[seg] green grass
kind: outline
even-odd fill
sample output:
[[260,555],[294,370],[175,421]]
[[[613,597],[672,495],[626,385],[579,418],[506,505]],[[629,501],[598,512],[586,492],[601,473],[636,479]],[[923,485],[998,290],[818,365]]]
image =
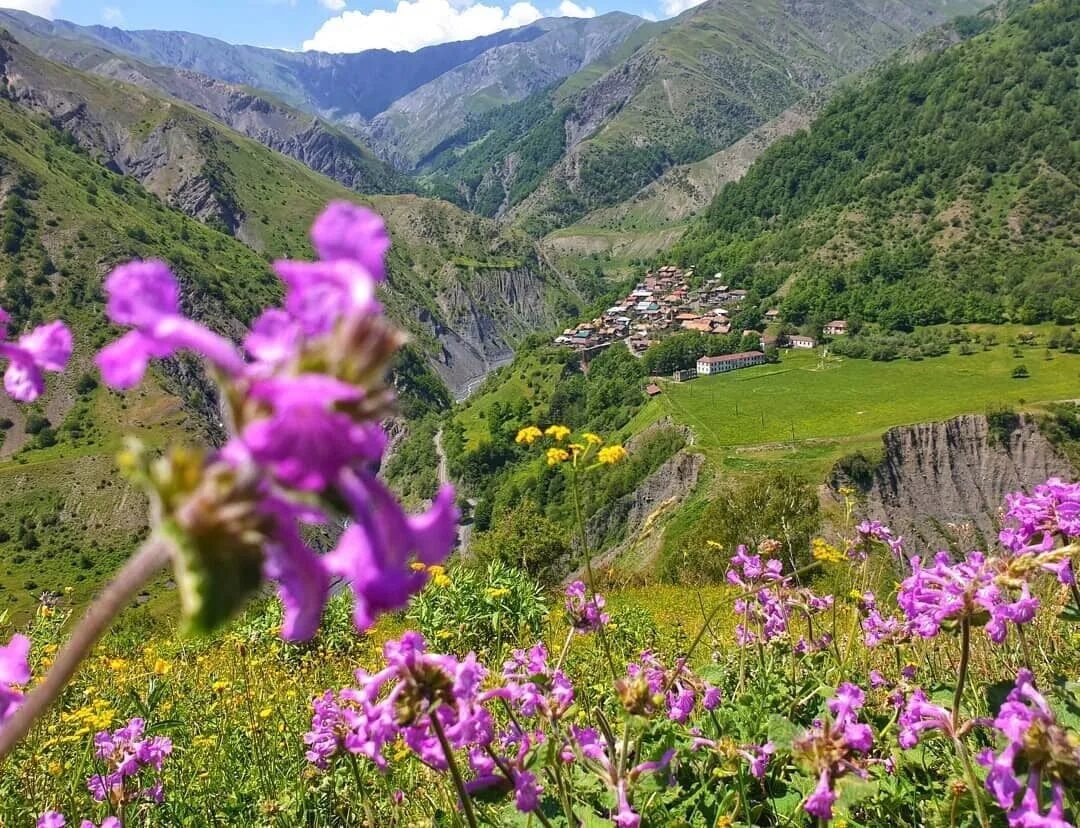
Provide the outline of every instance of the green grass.
[[[835,359],[822,363],[817,353],[785,352],[781,364],[762,366],[684,383],[664,382],[664,393],[648,404],[628,427],[633,433],[666,414],[694,429],[696,445],[714,467],[733,473],[753,471],[779,463],[819,480],[838,457],[857,448],[875,447],[886,430],[897,425],[946,419],[964,413],[981,413],[1001,405],[1026,410],[1051,401],[1080,397],[1080,356],[1055,352],[1048,362],[1042,345],[1023,349],[1024,359],[1015,359],[1011,348],[1002,345],[966,356],[955,353],[921,361],[874,362],[866,360]],[[1011,370],[1022,362],[1032,374],[1026,379],[1012,379]]]
[[511,365],[504,368],[484,385],[468,405],[461,408],[454,417],[463,428],[467,451],[475,449],[480,443],[488,439],[489,432],[486,417],[495,404],[516,405],[522,399],[533,401],[542,390],[545,395],[553,388],[563,369],[562,364],[557,362],[543,362],[532,354],[523,354]]

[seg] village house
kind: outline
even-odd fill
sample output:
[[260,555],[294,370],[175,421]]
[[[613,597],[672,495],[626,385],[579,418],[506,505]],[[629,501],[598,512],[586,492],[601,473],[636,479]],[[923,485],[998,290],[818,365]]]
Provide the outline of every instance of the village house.
[[705,376],[716,374],[765,363],[765,355],[759,351],[748,351],[739,353],[715,356],[700,357],[697,361],[696,368],[698,375]]
[[659,386],[654,383],[650,383],[645,387],[645,392],[650,398],[656,396],[660,394],[662,390]]
[[846,320],[833,320],[825,325],[823,330],[826,335],[833,336],[845,335],[848,331],[848,324]]
[[769,322],[774,322],[780,320],[780,312],[777,308],[772,308],[765,312],[764,316],[765,320]]
[[815,339],[811,337],[799,335],[792,335],[787,337],[787,343],[790,348],[797,349],[812,349],[816,347],[817,343]]
[[672,379],[677,382],[682,382],[694,379],[698,376],[696,369],[692,368],[688,369],[683,369],[675,370],[672,375]]

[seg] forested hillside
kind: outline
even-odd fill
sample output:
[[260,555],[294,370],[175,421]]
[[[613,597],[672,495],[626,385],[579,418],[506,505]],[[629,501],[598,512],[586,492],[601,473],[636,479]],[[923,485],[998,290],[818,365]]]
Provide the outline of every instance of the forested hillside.
[[[496,141],[479,143],[481,154],[493,151],[497,159],[478,180],[471,163],[465,183],[477,187],[484,210],[496,208],[538,233],[571,223],[591,209],[624,201],[675,164],[694,162],[730,145],[810,92],[852,72],[864,70],[923,31],[957,14],[975,10],[980,4],[963,0],[941,4],[840,2],[814,6],[759,0],[749,4],[710,0],[678,17],[643,42],[628,41],[626,58],[599,76],[589,67],[580,81],[573,77],[548,95],[528,133],[499,148],[502,122],[491,132]],[[537,176],[537,156],[550,168]],[[506,110],[506,120],[513,125],[515,112]]]
[[839,318],[877,322],[886,328],[903,330],[937,322],[1073,320],[1080,298],[1077,222],[1080,217],[1080,93],[1080,20],[1075,2],[1052,0],[1024,10],[967,42],[915,62],[897,61],[864,87],[835,98],[808,131],[787,139],[768,150],[738,183],[728,185],[677,248],[676,256],[706,272],[722,271],[734,284],[751,287],[760,297],[781,290],[783,318],[797,324]]

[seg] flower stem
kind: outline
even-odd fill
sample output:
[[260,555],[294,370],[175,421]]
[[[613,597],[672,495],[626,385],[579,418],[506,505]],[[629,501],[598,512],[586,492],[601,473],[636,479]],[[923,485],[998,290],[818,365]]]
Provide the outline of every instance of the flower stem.
[[972,797],[979,823],[982,828],[989,828],[989,821],[980,794],[978,780],[967,749],[961,736],[957,735],[954,739],[959,757],[964,770],[964,775]]
[[463,777],[443,728],[438,719],[437,710],[433,710],[429,716],[432,727],[439,741],[446,759],[449,771],[462,804],[467,822],[471,828],[480,828],[471,799],[466,789]]
[[967,676],[970,654],[970,620],[966,615],[961,622],[961,653],[957,681],[952,708],[952,726],[954,734],[959,731],[960,707]]
[[[571,477],[571,488],[575,513],[575,520],[578,530],[585,563],[585,570],[591,595],[590,600],[595,602],[598,592],[596,582],[591,563],[591,553],[588,546],[586,530],[580,500],[578,471],[575,467]],[[606,657],[613,680],[618,681],[618,674],[608,641],[605,634],[604,625],[600,624],[597,630],[602,647]],[[599,614],[599,606],[596,610]]]
[[35,722],[58,698],[96,644],[115,618],[127,605],[143,585],[169,562],[172,552],[170,543],[154,534],[125,564],[87,611],[56,658],[44,680],[31,691],[9,720],[0,729],[0,765],[7,758],[16,745],[30,730]]

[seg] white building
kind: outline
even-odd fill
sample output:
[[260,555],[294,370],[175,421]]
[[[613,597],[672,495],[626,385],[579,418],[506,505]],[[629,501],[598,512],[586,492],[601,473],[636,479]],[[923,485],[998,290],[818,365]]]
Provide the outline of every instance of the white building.
[[733,354],[703,357],[698,359],[696,367],[698,375],[706,376],[766,363],[764,354],[758,351],[749,351]]

